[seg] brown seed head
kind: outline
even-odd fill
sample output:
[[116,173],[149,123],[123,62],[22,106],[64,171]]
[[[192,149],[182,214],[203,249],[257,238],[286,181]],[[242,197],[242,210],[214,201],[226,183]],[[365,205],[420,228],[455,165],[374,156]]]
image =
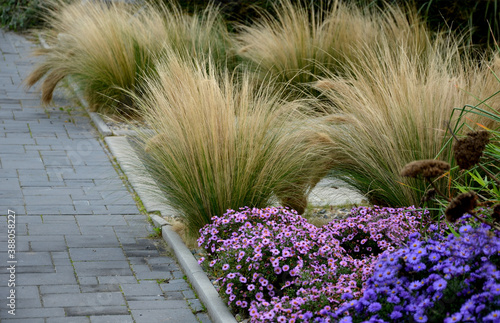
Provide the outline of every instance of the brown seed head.
[[429,189],[426,193],[422,198],[422,202],[426,202],[431,201],[435,199],[437,195],[437,191],[434,189]]
[[489,141],[489,132],[482,130],[469,133],[466,137],[457,140],[453,146],[454,156],[457,163],[461,169],[469,169],[473,166],[477,164],[482,155],[485,148]]
[[420,160],[411,162],[404,166],[401,172],[401,176],[405,177],[409,177],[416,178],[420,175],[425,178],[431,178],[439,176],[443,174],[449,170],[450,166],[447,162],[436,160]]
[[470,191],[471,192],[462,193],[455,197],[449,204],[445,211],[446,219],[450,222],[454,223],[466,213],[473,214],[474,210],[478,205],[478,200],[477,196],[474,192]]

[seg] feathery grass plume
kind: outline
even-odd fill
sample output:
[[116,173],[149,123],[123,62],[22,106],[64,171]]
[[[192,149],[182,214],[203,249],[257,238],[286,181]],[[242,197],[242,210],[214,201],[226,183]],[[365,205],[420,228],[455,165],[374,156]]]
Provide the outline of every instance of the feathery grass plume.
[[225,64],[229,38],[227,31],[217,15],[217,11],[210,5],[201,17],[184,15],[177,5],[155,7],[147,5],[141,6],[116,2],[106,4],[98,1],[85,1],[68,4],[61,0],[54,0],[46,18],[50,28],[46,32],[47,41],[51,47],[35,53],[44,57],[25,82],[29,88],[45,77],[42,86],[44,104],[48,104],[52,97],[52,92],[59,81],[67,76],[71,76],[86,98],[92,109],[102,113],[116,113],[127,114],[136,112],[130,108],[132,103],[130,93],[140,94],[142,87],[141,81],[145,76],[154,74],[153,56],[161,55],[165,44],[177,49],[188,57],[195,59],[200,55],[212,54],[221,64]]
[[[415,160],[435,159],[437,155],[442,160],[450,160],[451,152],[442,149],[446,133],[445,122],[449,120],[453,107],[462,106],[466,102],[477,101],[469,93],[488,93],[487,97],[496,92],[499,86],[491,81],[491,70],[472,61],[467,51],[461,52],[460,42],[451,38],[436,36],[431,45],[417,52],[409,46],[394,47],[388,35],[380,35],[377,48],[368,45],[360,47],[357,59],[349,64],[348,71],[343,77],[330,72],[318,89],[329,102],[332,115],[348,116],[349,122],[331,126],[330,135],[334,144],[332,156],[336,176],[340,177],[369,197],[372,203],[395,206],[414,205],[418,204],[426,190],[427,183],[413,178],[401,178],[399,174],[404,165]],[[437,188],[444,192],[446,183],[439,181]],[[470,116],[475,120],[485,120],[477,116]]]
[[294,83],[309,82],[315,80],[314,75],[322,72],[317,67],[318,62],[336,69],[340,68],[339,62],[344,56],[349,56],[352,47],[355,47],[370,38],[372,42],[375,37],[374,32],[375,26],[373,22],[365,18],[359,8],[348,5],[340,1],[324,1],[322,5],[315,7],[312,1],[310,6],[302,4],[294,4],[288,0],[280,0],[275,5],[276,18],[264,12],[261,19],[257,21],[251,26],[241,26],[241,31],[236,37],[239,44],[238,54],[255,66],[263,79],[270,74],[279,81],[286,82],[292,79]]
[[428,179],[440,176],[450,170],[450,165],[446,162],[438,160],[434,160],[419,160],[411,162],[404,166],[401,172],[401,176],[405,177],[409,177],[416,178],[420,176]]
[[289,0],[278,0],[275,6],[276,17],[263,13],[263,17],[251,26],[242,26],[241,31],[236,37],[239,48],[239,55],[254,66],[263,79],[270,75],[282,82],[291,81],[294,85],[316,81],[318,76],[324,76],[324,67],[336,74],[342,74],[348,66],[345,61],[354,62],[362,58],[357,49],[363,45],[368,47],[377,45],[380,34],[387,34],[393,48],[405,45],[419,52],[428,46],[430,36],[429,32],[419,20],[415,10],[407,12],[403,9],[396,6],[388,6],[384,11],[373,8],[361,8],[343,1],[327,0],[308,6],[303,4],[294,4]]
[[453,147],[453,151],[455,159],[460,169],[469,169],[478,163],[482,155],[485,148],[489,141],[489,135],[488,131],[481,130],[468,133],[464,138],[459,139],[454,143]]
[[474,214],[474,209],[479,205],[478,200],[477,194],[471,191],[469,192],[461,193],[452,200],[446,208],[445,213],[446,219],[450,222],[454,223],[466,213]]
[[227,71],[218,71],[210,61],[197,64],[191,60],[184,60],[173,52],[168,52],[157,63],[158,79],[147,79],[146,95],[137,100],[145,119],[152,127],[154,134],[143,134],[142,139],[148,150],[144,162],[158,183],[168,203],[179,213],[193,236],[214,216],[224,214],[228,208],[237,209],[244,206],[266,207],[274,201],[274,194],[296,186],[302,189],[305,182],[315,177],[320,165],[324,163],[323,145],[312,146],[306,139],[320,123],[311,121],[300,111],[309,109],[303,101],[283,102],[269,85],[254,88],[254,83],[246,73],[238,79]]

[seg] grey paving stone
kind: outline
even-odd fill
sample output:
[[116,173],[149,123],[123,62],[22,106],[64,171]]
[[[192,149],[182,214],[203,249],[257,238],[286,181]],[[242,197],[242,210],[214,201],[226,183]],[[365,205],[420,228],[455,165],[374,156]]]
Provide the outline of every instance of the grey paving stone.
[[43,303],[45,308],[56,307],[86,307],[109,306],[116,306],[125,305],[125,301],[122,294],[119,292],[102,292],[100,293],[79,293],[57,294],[46,294],[42,296]]
[[168,300],[164,300],[146,301],[128,301],[128,306],[133,310],[140,310],[157,309],[161,309],[165,310],[170,309],[177,309],[188,308],[186,301],[182,300]]
[[44,323],[46,319],[42,318],[20,318],[18,319],[14,318],[12,319],[6,319],[2,320],[2,322],[7,323],[20,323],[18,322],[27,323]]
[[70,205],[73,203],[69,194],[62,194],[57,196],[47,195],[42,196],[32,195],[28,195],[24,196],[27,205],[35,205],[39,206],[48,205],[58,205],[63,204]]
[[183,296],[187,299],[192,299],[196,298],[196,297],[193,291],[191,290],[185,290],[187,291],[182,291]]
[[116,315],[125,315],[129,314],[127,307],[123,306],[94,306],[90,307],[71,307],[65,308],[66,315],[71,317],[78,316],[93,316]]
[[169,310],[159,309],[150,310],[144,309],[132,310],[131,312],[136,323],[166,322],[169,323],[177,323],[181,322],[186,323],[198,323],[198,322],[194,314],[188,309],[179,308],[181,309],[167,309]]
[[28,275],[24,276],[22,280],[18,281],[20,286],[27,285],[59,285],[76,284],[76,279],[73,273],[66,272],[64,273],[40,273],[36,275]]
[[[20,308],[16,310],[16,315],[15,315],[17,319],[39,318],[60,317],[64,317],[66,312],[61,308],[28,308],[26,309]],[[11,318],[7,312],[8,311],[0,311],[0,319]]]
[[8,191],[13,190],[20,190],[19,178],[0,178],[0,190],[4,190]]
[[[21,224],[19,223],[26,224],[41,224],[42,222],[42,218],[39,216],[32,216],[25,215],[21,216],[17,216],[16,219],[16,223]],[[29,241],[29,240],[30,239],[26,240]]]
[[70,318],[66,317],[56,318],[47,318],[45,322],[46,323],[90,323],[90,318],[86,317],[78,317],[74,316]]
[[135,275],[137,279],[142,280],[159,279],[161,280],[166,279],[170,279],[174,278],[171,273],[167,272],[152,271],[146,272],[148,271],[143,271],[141,272],[136,272]]
[[54,251],[66,251],[68,248],[65,242],[63,241],[49,241],[47,242],[42,241],[38,242],[32,242],[31,245],[31,249],[34,251],[49,251],[47,250]]
[[80,292],[80,290],[79,286],[75,284],[76,285],[55,285],[49,286],[51,285],[44,286],[40,286],[40,292],[42,295],[47,294],[66,294],[70,293],[72,294]]
[[[17,299],[39,298],[38,295],[38,288],[35,286],[16,286],[16,295]],[[0,296],[3,301],[9,294],[10,289],[6,284],[2,284],[2,287],[0,287]]]
[[87,270],[81,269],[76,268],[76,272],[79,277],[90,276],[132,276],[133,274],[130,268],[101,268],[100,269],[99,264],[95,264],[93,268],[85,269]]
[[[64,224],[58,223],[49,224],[35,225],[28,224],[29,235],[79,235],[80,233],[79,227],[75,224],[65,223]],[[42,212],[38,212],[34,214],[58,214],[54,212],[61,209],[57,207],[53,207],[55,208],[49,210],[52,212],[43,212],[43,208],[34,208],[38,210],[42,210]]]
[[39,273],[52,273],[56,272],[54,266],[50,265],[51,266],[27,266],[17,267],[16,270],[17,273],[38,274]]
[[187,282],[182,279],[174,279],[172,280],[171,280],[167,283],[160,284],[160,288],[165,292],[176,291],[181,291],[188,290],[190,289],[187,283]]
[[71,248],[85,248],[83,247],[92,248],[99,247],[103,248],[116,247],[120,247],[120,243],[114,234],[112,235],[101,235],[90,234],[86,235],[68,235],[66,238],[67,245]]
[[18,266],[33,266],[38,265],[42,266],[47,265],[51,266],[52,265],[52,261],[51,256],[49,252],[23,252],[18,254]]
[[164,294],[156,282],[152,281],[142,281],[138,284],[120,284],[122,291],[127,299],[133,296],[156,296]]
[[[7,141],[7,139],[5,138],[0,138],[0,143],[2,146],[2,153],[3,155],[16,154],[24,154],[25,152],[25,148],[24,150],[23,144],[14,143],[8,144],[3,141]],[[11,142],[13,141],[10,137],[9,140]]]
[[180,279],[184,277],[185,276],[183,272],[180,270],[180,266],[179,269],[171,272],[171,273],[175,280],[176,279]]
[[70,248],[70,256],[73,261],[95,261],[99,260],[104,261],[104,260],[108,261],[113,260],[126,260],[125,256],[121,248],[99,248]]
[[76,218],[72,215],[44,215],[39,217],[42,219],[43,224],[49,225],[54,224],[68,224],[72,225],[77,224]]
[[209,316],[205,313],[197,313],[196,316],[199,321],[199,322],[204,323],[210,323],[212,322]]
[[115,226],[128,225],[122,215],[93,215],[89,216],[75,216],[80,226]]
[[168,300],[185,300],[185,298],[182,292],[174,291],[164,292],[164,298]]
[[40,299],[36,293],[35,295],[31,295],[33,296],[29,298],[17,298],[16,305],[17,309],[34,308],[41,308],[42,306]]
[[99,284],[122,284],[127,283],[125,284],[137,283],[137,279],[133,276],[100,276],[98,277],[97,277]]
[[95,285],[89,285],[81,286],[81,292],[83,293],[87,293],[108,292],[120,292],[120,285],[118,284],[99,284]]
[[111,236],[116,238],[115,228],[110,226],[80,226],[80,230],[82,234],[83,235],[87,236],[88,235],[98,235]]
[[137,214],[140,212],[135,204],[133,205],[107,205],[107,210],[112,214]]
[[88,285],[98,285],[99,283],[97,277],[79,277],[78,281],[82,287]]
[[189,307],[196,313],[204,311],[204,307],[201,302],[197,299],[196,298],[192,298],[187,300]]
[[103,316],[90,316],[90,319],[92,323],[133,323],[131,316],[127,315],[105,315]]

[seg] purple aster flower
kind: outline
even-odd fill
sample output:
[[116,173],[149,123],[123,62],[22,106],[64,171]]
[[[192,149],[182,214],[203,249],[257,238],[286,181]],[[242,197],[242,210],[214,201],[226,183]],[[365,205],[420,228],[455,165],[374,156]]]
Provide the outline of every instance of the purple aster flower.
[[473,228],[469,225],[466,225],[461,227],[460,226],[459,231],[462,235],[463,234],[470,232],[472,229]]
[[496,296],[500,295],[500,284],[493,284],[490,289],[491,294],[495,295]]
[[398,304],[400,302],[400,298],[399,297],[395,295],[392,295],[388,297],[387,300],[389,303]]
[[490,313],[486,316],[483,319],[483,321],[500,322],[500,310],[497,310]]
[[410,283],[409,288],[410,289],[412,290],[416,290],[420,288],[424,285],[424,282],[422,281],[420,281],[416,280],[418,281],[414,281]]
[[343,300],[346,300],[354,298],[353,297],[353,295],[351,293],[347,292],[345,293],[341,296],[342,301]]
[[428,257],[431,262],[435,262],[440,261],[438,260],[442,257],[437,253],[434,252],[430,254],[429,257]]
[[223,271],[224,269],[224,271],[229,269],[230,265],[229,267],[229,264],[224,264],[222,268]]
[[392,320],[396,320],[402,317],[404,315],[399,311],[394,310],[390,315],[390,317]]
[[350,316],[348,316],[343,318],[338,322],[341,323],[352,323],[352,317]]
[[417,313],[413,315],[413,317],[416,322],[427,322],[428,319],[427,316],[421,313]]
[[444,323],[447,323],[460,322],[462,318],[462,314],[458,313],[454,313],[454,314],[448,317],[444,320]]
[[421,258],[420,255],[419,255],[415,253],[412,253],[408,255],[407,261],[412,264],[416,264],[419,263]]
[[433,286],[436,291],[440,291],[446,288],[447,284],[447,281],[444,279],[439,279],[433,283]]
[[375,302],[371,303],[368,307],[368,311],[374,313],[372,312],[376,312],[378,311],[382,308],[381,304],[377,302]]

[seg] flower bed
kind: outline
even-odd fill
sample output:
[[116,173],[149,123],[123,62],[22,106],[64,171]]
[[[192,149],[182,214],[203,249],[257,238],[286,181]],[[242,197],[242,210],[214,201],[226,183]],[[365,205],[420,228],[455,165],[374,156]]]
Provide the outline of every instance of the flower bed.
[[[207,250],[209,259],[201,259],[200,263],[207,263],[214,275],[219,278],[220,287],[219,292],[233,310],[249,315],[254,322],[261,321],[293,322],[297,320],[322,319],[328,320],[332,310],[343,302],[347,298],[361,298],[366,281],[372,276],[374,262],[378,254],[385,250],[394,250],[402,246],[411,234],[421,229],[422,223],[426,223],[427,215],[412,208],[372,208],[360,207],[352,210],[352,217],[345,220],[337,220],[321,228],[315,227],[293,211],[283,208],[273,208],[257,209],[243,208],[238,211],[230,210],[221,217],[214,217],[211,223],[203,228],[198,243]],[[359,242],[360,248],[356,248]]]
[[453,235],[446,237],[436,233],[431,239],[423,240],[418,233],[411,234],[409,246],[391,253],[387,252],[381,255],[375,266],[373,277],[368,280],[362,297],[358,300],[351,300],[345,303],[336,311],[330,313],[334,321],[347,322],[460,322],[500,322],[500,273],[498,269],[500,264],[500,233],[492,233],[489,226],[484,224],[474,229],[469,225],[465,225],[460,228],[460,238]]

